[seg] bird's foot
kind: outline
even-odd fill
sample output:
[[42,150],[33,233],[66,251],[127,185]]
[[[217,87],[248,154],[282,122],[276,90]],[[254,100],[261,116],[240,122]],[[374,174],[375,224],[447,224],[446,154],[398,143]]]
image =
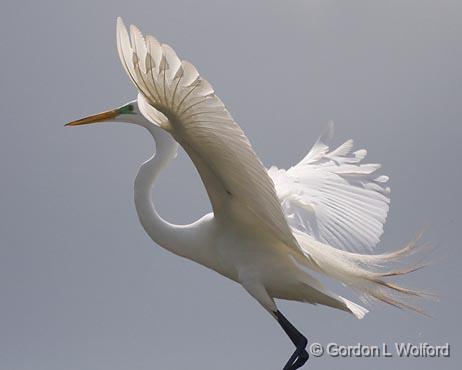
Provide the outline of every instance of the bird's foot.
[[274,314],[280,325],[296,347],[296,349],[282,370],[294,370],[298,369],[304,365],[309,358],[309,355],[305,349],[308,343],[308,341],[305,336],[298,331],[285,317],[278,309]]
[[298,369],[304,365],[309,358],[309,355],[305,348],[306,346],[306,342],[304,345],[297,348],[289,359],[285,366],[284,366],[283,370],[294,370]]

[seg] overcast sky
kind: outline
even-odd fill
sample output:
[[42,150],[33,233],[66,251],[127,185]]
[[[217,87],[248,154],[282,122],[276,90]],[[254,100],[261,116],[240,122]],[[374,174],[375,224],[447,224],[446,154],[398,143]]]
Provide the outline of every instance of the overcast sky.
[[[435,264],[404,280],[409,286],[433,290],[441,296],[440,302],[425,302],[421,305],[433,318],[372,304],[370,315],[360,321],[340,311],[291,302],[280,302],[281,311],[313,342],[353,345],[404,342],[452,345],[451,359],[355,359],[311,358],[306,368],[327,369],[413,368],[428,369],[457,369],[460,363],[461,249],[460,243],[462,102],[462,5],[460,1],[342,1],[158,1],[154,0],[106,1],[3,1],[0,16],[1,47],[0,94],[1,121],[0,148],[0,370],[193,370],[280,369],[294,349],[279,327],[241,287],[205,268],[172,255],[154,244],[139,225],[133,202],[133,181],[140,163],[153,152],[153,141],[144,130],[130,125],[117,124],[71,129],[62,127],[67,121],[119,105],[135,98],[136,91],[122,69],[116,53],[115,20],[118,15],[174,47],[180,57],[191,61],[211,84],[250,139],[264,164],[287,168],[304,156],[330,119],[336,123],[335,143],[354,137],[357,148],[367,147],[370,161],[383,163],[383,172],[391,176],[392,198],[391,209],[379,251],[395,249],[408,241],[426,225],[425,240],[436,246]],[[190,160],[183,153],[161,177],[155,198],[164,217],[178,223],[191,222],[210,210],[209,201]]]

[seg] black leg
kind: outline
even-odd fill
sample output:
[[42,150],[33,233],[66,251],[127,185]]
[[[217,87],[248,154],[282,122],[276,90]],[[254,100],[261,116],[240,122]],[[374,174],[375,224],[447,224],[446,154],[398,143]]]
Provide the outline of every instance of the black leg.
[[309,356],[305,349],[308,342],[305,336],[298,331],[286,318],[279,310],[274,313],[279,323],[284,331],[296,347],[296,349],[282,370],[295,370],[299,368],[304,365],[307,360],[308,360]]

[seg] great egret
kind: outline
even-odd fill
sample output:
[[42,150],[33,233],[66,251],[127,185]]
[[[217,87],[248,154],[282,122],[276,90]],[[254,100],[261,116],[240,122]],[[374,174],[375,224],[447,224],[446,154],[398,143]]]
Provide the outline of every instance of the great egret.
[[[201,77],[193,65],[179,59],[170,46],[160,43],[152,36],[145,36],[133,25],[129,32],[119,17],[117,23],[117,47],[123,66],[138,90],[137,99],[115,109],[66,124],[72,126],[107,121],[132,123],[147,128],[156,142],[156,153],[142,165],[135,179],[134,196],[137,213],[146,232],[157,244],[178,255],[195,261],[239,283],[277,320],[296,348],[284,368],[290,370],[300,368],[308,360],[307,340],[278,310],[274,298],[299,301],[328,306],[348,312],[361,319],[369,310],[326,289],[311,273],[318,272],[333,278],[357,291],[364,297],[374,298],[401,308],[413,308],[393,295],[414,296],[422,294],[386,281],[386,278],[414,271],[417,267],[394,269],[388,265],[415,252],[414,242],[394,252],[384,254],[356,253],[352,249],[371,248],[379,241],[389,206],[389,189],[385,184],[389,178],[376,175],[379,164],[361,164],[366,155],[365,149],[351,152],[354,141],[350,140],[330,152],[327,142],[333,128],[320,138],[302,161],[287,170],[272,167],[267,171],[254,152],[248,140],[207,81]],[[182,146],[196,167],[207,191],[213,211],[190,225],[174,225],[160,217],[154,206],[151,193],[157,176],[177,154],[178,143]]]

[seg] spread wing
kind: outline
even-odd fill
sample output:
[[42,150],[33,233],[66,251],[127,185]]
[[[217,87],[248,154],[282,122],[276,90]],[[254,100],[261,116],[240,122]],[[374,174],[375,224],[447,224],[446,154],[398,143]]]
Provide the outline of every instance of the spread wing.
[[385,184],[388,180],[387,176],[378,176],[375,171],[380,168],[380,164],[361,164],[367,153],[365,149],[352,152],[353,141],[349,140],[334,150],[329,151],[329,147],[326,143],[332,134],[333,128],[332,123],[325,134],[321,136],[310,151],[301,162],[287,170],[279,169],[273,166],[269,170],[269,175],[273,180],[287,219],[291,227],[307,234],[322,242],[342,249],[357,250],[361,248],[370,249],[377,244],[383,232],[383,225],[386,219],[389,208],[389,197],[390,189]]
[[244,133],[231,116],[208,82],[200,76],[193,65],[185,61],[181,61],[169,45],[161,44],[152,36],[144,37],[136,27],[130,25],[130,35],[119,17],[117,24],[117,42],[120,58],[124,67],[139,91],[138,103],[144,116],[169,132],[182,146],[195,164],[205,186],[216,215],[233,200],[240,210],[246,210],[250,220],[256,220],[277,238],[296,250],[300,249],[285,218],[272,181],[264,167],[257,157]]

